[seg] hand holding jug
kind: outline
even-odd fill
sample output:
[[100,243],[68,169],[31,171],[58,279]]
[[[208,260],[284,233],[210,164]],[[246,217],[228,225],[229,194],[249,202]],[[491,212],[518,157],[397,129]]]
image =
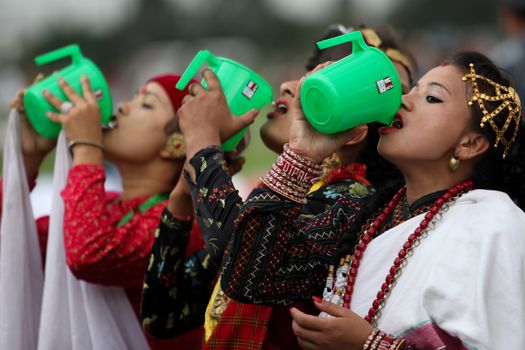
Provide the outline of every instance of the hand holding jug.
[[47,138],[52,139],[57,137],[61,129],[61,125],[50,120],[46,115],[47,111],[58,112],[58,110],[49,104],[43,96],[43,91],[48,90],[52,94],[63,100],[68,100],[64,94],[57,81],[58,77],[62,77],[77,93],[82,94],[81,79],[82,74],[88,76],[92,88],[97,99],[100,110],[102,123],[106,124],[109,120],[112,114],[112,99],[108,85],[103,75],[97,66],[90,60],[83,56],[78,45],[70,45],[42,55],[35,58],[36,65],[42,65],[47,64],[57,60],[69,57],[71,58],[71,64],[65,68],[49,76],[28,88],[24,95],[24,107],[28,118],[37,133]]
[[313,127],[322,133],[332,134],[347,130],[356,126],[376,121],[386,124],[390,124],[401,103],[402,88],[400,80],[394,65],[387,55],[377,48],[371,47],[366,44],[361,32],[356,31],[318,42],[318,48],[324,49],[352,41],[352,54],[329,65],[307,76],[302,85],[300,95],[301,105],[306,117]]
[[[259,109],[272,101],[272,90],[270,85],[259,75],[248,68],[230,59],[215,56],[210,52],[206,50],[201,50],[197,54],[183,74],[175,88],[182,90],[188,84],[190,80],[205,62],[215,74],[220,82],[223,91],[229,108],[232,114],[239,116],[253,109]],[[239,142],[248,128],[245,128],[223,143],[222,147],[224,151],[232,151]],[[206,81],[203,79],[201,83],[207,89]]]

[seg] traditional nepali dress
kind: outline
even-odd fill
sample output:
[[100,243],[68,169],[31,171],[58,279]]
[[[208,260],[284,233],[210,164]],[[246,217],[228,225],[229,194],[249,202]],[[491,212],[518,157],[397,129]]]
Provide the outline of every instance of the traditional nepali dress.
[[[167,337],[177,335],[181,330],[164,321],[176,316],[191,319],[195,327],[204,323],[204,310],[210,298],[210,304],[207,322],[209,337],[203,348],[228,349],[299,347],[292,331],[288,309],[283,307],[270,307],[252,304],[244,304],[226,297],[222,291],[217,288],[211,299],[210,297],[216,278],[223,252],[234,230],[243,200],[238,195],[224,166],[224,157],[219,147],[209,147],[198,152],[190,161],[196,172],[196,184],[190,184],[197,218],[208,245],[198,253],[202,258],[193,265],[191,279],[184,283],[199,285],[201,290],[194,294],[187,314],[180,314],[180,310],[185,310],[173,300],[167,301],[169,295],[182,288],[182,280],[174,278],[165,278],[166,273],[162,272],[159,276],[165,281],[162,288],[156,287],[156,293],[151,293],[151,284],[157,276],[157,270],[154,262],[148,273],[147,279],[149,291],[145,290],[144,298],[150,299],[148,303],[150,311],[155,309],[156,320],[151,321],[148,326],[150,333]],[[257,203],[251,203],[250,210],[272,211],[276,208],[292,216],[300,214],[304,224],[305,235],[322,231],[313,222],[317,213],[323,212],[337,200],[341,200],[341,205],[333,208],[332,217],[337,226],[325,221],[327,230],[323,244],[309,248],[306,243],[304,249],[312,256],[319,255],[328,261],[339,236],[352,221],[355,212],[360,209],[360,204],[371,194],[371,187],[362,183],[363,179],[356,180],[347,178],[337,180],[310,194],[306,205],[298,205],[264,188],[260,188],[255,191],[261,195]],[[159,260],[160,252],[167,247],[184,247],[184,241],[168,226],[161,222],[159,235],[153,248],[154,261],[162,261],[162,271],[169,271],[180,263],[180,259],[174,258]],[[291,277],[289,283],[293,285],[315,279],[320,290],[326,273],[326,262],[308,267],[300,276]],[[278,227],[285,236],[286,222],[278,219]],[[290,245],[301,244],[301,238],[291,238]],[[311,275],[317,265],[321,266],[321,272]],[[310,305],[304,305],[303,309],[309,309],[314,312]],[[347,206],[342,203],[353,202]],[[269,193],[267,199],[263,193]],[[269,226],[275,221],[268,221]],[[310,260],[306,256],[303,261]]]
[[[149,197],[145,196],[125,201],[118,200],[118,193],[106,193],[104,189],[105,173],[101,165],[86,164],[72,167],[69,172],[67,185],[62,194],[65,208],[64,227],[64,240],[67,263],[74,275],[80,279],[93,283],[110,286],[118,286],[124,288],[132,306],[138,317],[144,275],[154,238],[154,233],[159,223],[160,215],[166,204],[165,199],[142,213],[138,208]],[[193,343],[195,348],[199,348],[201,341],[201,335],[192,335],[167,340],[147,339],[152,349],[171,349],[175,346],[186,346]],[[41,246],[45,255],[49,217],[37,219],[37,225]],[[122,218],[130,212],[135,214],[123,225],[118,225]],[[185,226],[187,236],[191,227],[191,222]],[[191,236],[199,236],[200,232],[194,231]]]
[[[521,349],[525,343],[525,245],[525,214],[504,194],[496,191],[474,190],[462,196],[448,209],[409,259],[382,311],[377,326],[383,331],[405,339],[407,343],[420,349]],[[281,256],[282,246],[275,244],[266,247],[249,242],[260,242],[270,236],[279,237],[282,233],[265,225],[261,218],[262,212],[241,212],[239,223],[240,230],[234,235],[232,249],[225,258],[225,268],[221,278],[225,293],[246,302],[269,304],[289,304],[301,297],[289,289],[283,294],[283,281],[290,270],[270,264],[254,267],[258,260],[271,261],[274,255]],[[362,258],[350,306],[352,310],[363,317],[367,314],[378,291],[403,244],[418,226],[430,204],[444,192],[437,192],[420,199],[409,206],[406,200],[400,201],[391,215],[379,230],[381,234],[371,241]],[[286,232],[293,238],[298,232],[291,221]],[[241,229],[256,222],[260,223],[257,230]],[[276,210],[263,212],[267,216],[283,214]],[[298,265],[294,271],[302,271]],[[250,199],[244,207],[249,208]],[[252,196],[259,196],[255,190]]]
[[[420,349],[522,349],[525,344],[525,215],[504,193],[484,190],[474,190],[460,197],[448,210],[414,251],[385,304],[377,326],[381,330],[405,339]],[[419,215],[385,232],[371,241],[363,256],[352,298],[351,309],[361,316],[365,316],[391,265],[408,236],[418,227],[424,215]]]

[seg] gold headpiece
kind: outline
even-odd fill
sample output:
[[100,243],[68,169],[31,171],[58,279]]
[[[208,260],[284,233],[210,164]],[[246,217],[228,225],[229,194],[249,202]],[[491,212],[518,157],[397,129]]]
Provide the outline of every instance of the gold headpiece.
[[[393,61],[397,62],[404,66],[408,71],[410,78],[412,78],[413,70],[412,64],[405,54],[401,53],[398,49],[390,48],[382,48],[387,56]],[[360,30],[367,44],[380,49],[383,43],[378,33],[374,29],[368,28],[362,28]]]
[[[503,158],[505,158],[510,148],[514,142],[517,136],[521,119],[521,102],[519,97],[514,88],[501,85],[483,76],[476,73],[473,62],[469,66],[471,71],[462,78],[464,82],[470,79],[473,91],[473,94],[467,105],[472,106],[476,101],[483,114],[480,124],[482,129],[488,122],[496,135],[494,147],[497,148],[500,143],[504,145]],[[491,96],[484,93],[480,92],[478,85],[477,80],[482,80],[495,87],[495,95]],[[508,111],[508,115],[501,129],[500,129],[493,119],[506,108]],[[487,102],[497,102],[500,101],[500,105],[491,111],[488,111],[484,103]],[[512,136],[508,139],[504,137],[509,127],[513,121],[515,126]]]
[[385,52],[388,57],[393,61],[397,62],[404,66],[412,77],[413,69],[413,68],[408,58],[398,50],[397,49],[388,48]]
[[382,45],[382,41],[376,31],[370,28],[362,28],[360,30],[367,44],[375,47],[378,48]]

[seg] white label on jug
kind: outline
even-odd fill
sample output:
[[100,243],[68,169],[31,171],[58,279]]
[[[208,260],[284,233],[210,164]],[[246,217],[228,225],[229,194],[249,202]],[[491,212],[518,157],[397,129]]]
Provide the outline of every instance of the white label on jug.
[[377,87],[380,94],[385,92],[393,88],[393,84],[390,77],[386,77],[388,78],[385,78],[376,82]]
[[97,100],[101,100],[103,97],[103,93],[101,89],[99,89],[93,92],[95,97],[96,97]]
[[258,86],[255,82],[251,81],[249,81],[247,85],[244,88],[242,92],[243,95],[249,99],[251,99],[256,90],[257,90]]

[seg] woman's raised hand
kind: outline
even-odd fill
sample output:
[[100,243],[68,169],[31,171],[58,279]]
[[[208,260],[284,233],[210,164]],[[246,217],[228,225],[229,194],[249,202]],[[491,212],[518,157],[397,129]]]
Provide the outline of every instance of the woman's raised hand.
[[208,86],[208,91],[200,84],[192,84],[189,88],[189,93],[183,100],[183,104],[177,113],[181,130],[184,135],[187,149],[187,156],[190,160],[195,153],[204,148],[213,145],[219,145],[237,133],[243,128],[252,124],[258,114],[258,110],[251,110],[240,116],[234,116],[230,111],[219,81],[216,76],[212,71],[207,69],[203,71],[203,76]]
[[[49,119],[61,124],[66,135],[70,142],[77,142],[77,146],[72,149],[73,155],[73,164],[103,164],[101,119],[99,106],[95,95],[92,90],[87,76],[83,75],[81,78],[82,91],[83,97],[78,94],[63,78],[58,79],[59,85],[69,101],[64,101],[53,95],[48,91],[44,91],[44,96],[48,102],[61,112],[60,113],[48,112],[47,115]],[[94,148],[93,145],[99,145]]]
[[69,140],[84,140],[100,144],[102,141],[102,135],[100,111],[96,97],[92,90],[87,76],[83,75],[81,78],[81,82],[83,97],[76,92],[63,78],[58,78],[59,85],[70,102],[63,101],[46,90],[44,93],[46,100],[54,107],[60,111],[60,113],[48,112],[47,117],[53,121],[61,124]]
[[[36,176],[41,163],[45,156],[52,151],[56,144],[56,139],[48,139],[37,133],[30,123],[25,112],[23,100],[26,88],[20,90],[10,102],[10,107],[17,110],[21,119],[21,147],[28,179],[34,179]],[[43,79],[43,74],[38,74],[33,83],[34,84]]]
[[316,163],[321,162],[344,145],[353,140],[362,138],[362,134],[367,132],[368,128],[365,124],[343,132],[332,134],[325,134],[321,133],[311,126],[303,112],[300,101],[300,92],[303,81],[310,74],[329,65],[332,62],[327,62],[318,66],[301,79],[298,85],[294,101],[289,111],[292,121],[289,137],[289,146],[291,150],[304,157]]

